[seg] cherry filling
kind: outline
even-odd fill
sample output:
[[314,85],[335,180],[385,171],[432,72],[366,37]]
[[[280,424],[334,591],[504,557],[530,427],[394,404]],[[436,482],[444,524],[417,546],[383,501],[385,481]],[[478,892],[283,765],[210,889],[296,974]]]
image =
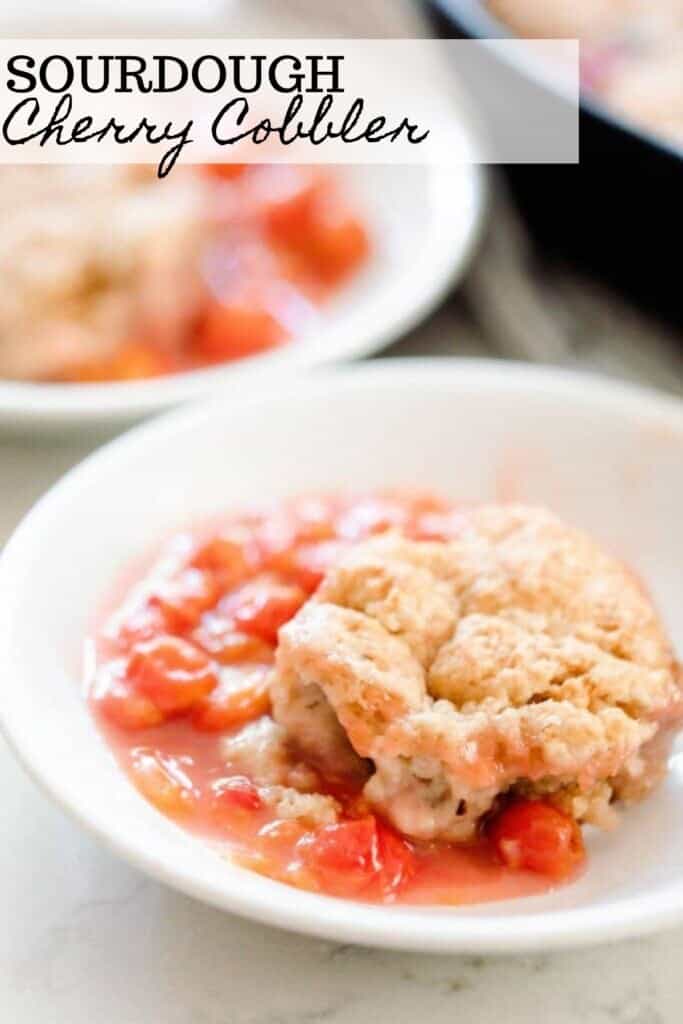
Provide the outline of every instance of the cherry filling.
[[511,803],[493,819],[488,828],[488,834],[502,863],[515,870],[525,869],[559,879],[571,875],[584,858],[585,854],[581,830],[575,821],[558,809],[544,802],[532,800],[520,800]]
[[351,499],[325,497],[286,502],[236,518],[211,532],[203,530],[177,548],[178,553],[144,578],[103,628],[98,639],[99,667],[91,692],[92,708],[120,763],[142,795],[159,810],[255,870],[296,886],[337,896],[382,902],[463,903],[534,893],[575,874],[585,857],[581,833],[575,822],[550,804],[535,800],[511,800],[488,822],[478,840],[465,846],[411,841],[370,810],[358,783],[323,779],[313,766],[303,766],[307,789],[333,797],[339,809],[335,823],[283,816],[276,797],[277,788],[260,778],[260,766],[231,763],[224,741],[270,715],[269,681],[279,628],[298,612],[340,550],[353,541],[398,526],[410,536],[447,539],[463,529],[463,512],[427,495]]
[[197,168],[197,187],[202,189],[209,222],[193,288],[198,292],[196,306],[177,342],[170,345],[165,331],[159,339],[150,325],[140,322],[134,338],[122,340],[113,353],[70,364],[58,376],[59,380],[82,382],[119,381],[149,378],[245,358],[277,348],[315,323],[318,307],[357,273],[369,257],[371,245],[365,225],[348,204],[332,177],[306,167],[265,167],[223,164]]

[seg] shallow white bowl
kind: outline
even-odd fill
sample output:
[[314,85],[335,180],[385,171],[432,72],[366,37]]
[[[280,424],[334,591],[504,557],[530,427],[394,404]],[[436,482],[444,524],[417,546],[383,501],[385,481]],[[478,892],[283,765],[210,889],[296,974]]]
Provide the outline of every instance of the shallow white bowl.
[[484,208],[484,177],[482,167],[377,166],[339,168],[339,175],[369,227],[374,246],[369,261],[356,277],[320,310],[312,331],[273,351],[217,367],[143,381],[106,384],[36,384],[0,380],[0,427],[44,429],[90,427],[106,430],[192,399],[223,392],[228,402],[246,387],[253,387],[305,369],[368,355],[401,336],[426,315],[464,272],[474,247]]
[[369,488],[403,484],[432,487],[469,499],[514,498],[545,503],[622,553],[649,582],[679,646],[683,632],[681,508],[683,504],[683,412],[680,402],[593,378],[502,363],[407,360],[327,371],[267,394],[179,412],[137,429],[87,460],[55,487],[24,520],[0,559],[0,654],[3,726],[9,740],[35,778],[68,810],[124,857],[158,879],[210,903],[265,922],[340,940],[415,950],[456,951],[517,951],[578,945],[651,931],[683,919],[683,763],[674,756],[668,783],[649,802],[625,813],[619,831],[589,836],[590,866],[580,881],[541,897],[462,908],[374,907],[296,891],[227,863],[147,805],[117,767],[95,728],[78,687],[81,642],[96,610],[123,568],[167,530],[241,502],[316,488]]

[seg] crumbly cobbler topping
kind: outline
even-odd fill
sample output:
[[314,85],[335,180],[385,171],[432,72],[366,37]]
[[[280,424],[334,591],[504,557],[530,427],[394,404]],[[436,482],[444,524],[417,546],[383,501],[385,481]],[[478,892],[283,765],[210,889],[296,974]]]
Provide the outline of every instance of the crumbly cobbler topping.
[[160,186],[153,169],[142,167],[84,167],[25,166],[0,168],[0,376],[15,378],[47,378],[85,360],[109,356],[124,339],[149,336],[165,350],[172,350],[197,311],[200,293],[197,262],[199,245],[206,222],[206,189],[197,173],[180,169]]
[[580,821],[609,824],[614,800],[643,795],[659,778],[666,746],[654,740],[682,706],[672,651],[652,604],[637,579],[582,532],[569,527],[545,511],[527,507],[484,506],[472,511],[456,540],[422,543],[391,532],[357,545],[330,570],[315,595],[280,632],[272,690],[274,716],[293,744],[327,773],[370,771],[364,791],[367,800],[406,834],[421,839],[468,840],[504,792],[549,798]]

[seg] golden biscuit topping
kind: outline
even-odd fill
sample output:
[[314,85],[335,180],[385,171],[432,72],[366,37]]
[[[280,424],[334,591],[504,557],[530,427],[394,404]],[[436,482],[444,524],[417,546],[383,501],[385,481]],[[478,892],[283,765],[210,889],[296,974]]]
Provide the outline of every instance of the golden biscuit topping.
[[[636,578],[581,531],[570,528],[543,510],[518,506],[484,506],[471,512],[468,525],[455,541],[419,543],[392,532],[359,545],[329,571],[315,596],[281,632],[272,691],[274,714],[295,744],[329,771],[338,770],[340,747],[347,765],[368,758],[374,770],[365,795],[405,833],[423,838],[467,839],[501,794],[512,788],[549,795],[583,820],[607,819],[607,803],[632,791],[636,777],[642,790],[648,789],[642,756],[663,722],[679,714],[682,702],[670,646],[653,607]],[[302,704],[301,694],[308,694],[310,715]]]

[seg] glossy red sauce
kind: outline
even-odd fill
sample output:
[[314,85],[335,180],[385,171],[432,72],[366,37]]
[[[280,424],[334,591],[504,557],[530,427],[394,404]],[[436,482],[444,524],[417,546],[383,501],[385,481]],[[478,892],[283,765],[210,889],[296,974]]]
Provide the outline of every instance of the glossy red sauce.
[[58,379],[80,383],[139,379],[192,370],[254,355],[280,346],[314,326],[320,306],[352,278],[369,257],[370,243],[367,229],[342,192],[339,182],[324,171],[294,165],[274,166],[218,164],[196,169],[204,178],[209,223],[199,269],[201,295],[193,323],[178,345],[170,349],[141,334],[120,345],[114,354],[86,360],[67,369]]
[[277,820],[242,765],[231,765],[221,749],[224,738],[269,712],[267,674],[273,662],[278,627],[295,613],[319,583],[326,566],[347,544],[394,526],[412,537],[445,539],[458,533],[464,521],[462,510],[430,495],[409,494],[355,498],[319,497],[299,499],[225,518],[221,525],[178,536],[106,621],[97,638],[97,668],[89,690],[91,707],[120,765],[145,798],[168,816],[254,870],[301,888],[365,901],[462,904],[540,893],[560,878],[575,875],[583,856],[579,829],[563,815],[542,803],[525,801],[509,806],[479,842],[465,846],[410,841],[372,813],[361,795],[346,783],[319,778],[318,791],[335,796],[344,808],[338,825],[311,827],[294,820]]

